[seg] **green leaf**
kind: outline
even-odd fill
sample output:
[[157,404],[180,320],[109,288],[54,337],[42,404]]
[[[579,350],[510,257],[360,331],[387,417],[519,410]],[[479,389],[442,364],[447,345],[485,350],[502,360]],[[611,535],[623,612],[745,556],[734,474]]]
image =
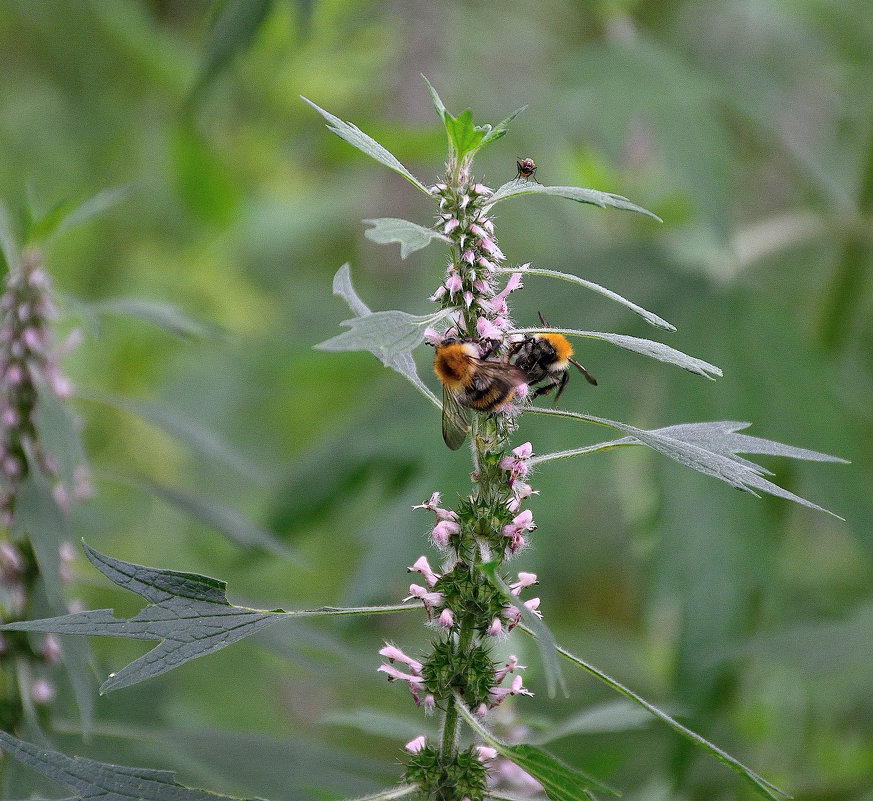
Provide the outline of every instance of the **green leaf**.
[[510,745],[494,737],[468,710],[462,700],[456,697],[456,707],[471,728],[484,740],[503,756],[519,766],[542,785],[548,798],[555,801],[592,801],[593,797],[590,791],[597,790],[615,796],[621,795],[618,791],[578,769],[569,766],[547,752],[537,747],[525,744]]
[[[44,474],[28,449],[28,472],[19,489],[15,510],[14,530],[19,536],[27,537],[33,549],[40,572],[44,579],[40,584],[49,610],[54,613],[60,613],[68,609],[60,590],[60,583],[51,577],[57,577],[60,569],[60,546],[70,541],[71,535],[69,520],[58,505],[48,477]],[[63,663],[69,677],[82,718],[83,729],[88,730],[93,722],[94,705],[90,651],[85,643],[63,642]]]
[[102,315],[135,317],[151,323],[164,332],[185,339],[218,339],[223,336],[223,331],[218,327],[195,319],[173,304],[165,302],[133,297],[134,298],[112,298],[87,304],[93,312]]
[[482,147],[500,138],[506,134],[510,123],[520,114],[527,109],[527,105],[517,109],[506,118],[495,126],[483,139],[480,145]]
[[86,400],[107,405],[119,410],[132,414],[157,427],[184,443],[195,452],[211,461],[220,461],[253,480],[261,482],[267,480],[266,472],[259,466],[224,442],[212,431],[196,421],[185,417],[175,410],[161,404],[143,400],[137,400],[97,390],[78,387],[76,391],[76,397]]
[[447,132],[459,160],[465,156],[476,151],[480,146],[486,134],[491,131],[473,125],[473,119],[472,110],[468,108],[456,117],[446,113],[444,120]]
[[83,543],[86,555],[95,567],[116,584],[145,598],[149,605],[129,619],[115,617],[110,609],[88,611],[39,620],[13,622],[0,626],[2,630],[31,631],[76,635],[105,636],[160,641],[156,647],[108,678],[100,687],[101,693],[125,687],[164,673],[193,659],[216,652],[281,620],[309,616],[342,616],[380,614],[411,609],[417,605],[338,608],[333,607],[289,612],[280,609],[268,611],[234,606],[227,601],[225,582],[197,574],[154,568],[125,562],[102,554]]
[[546,726],[540,726],[541,734],[534,738],[533,744],[540,745],[569,736],[586,735],[621,732],[646,728],[651,722],[651,714],[627,701],[619,700],[601,704],[585,709],[558,723],[550,723]]
[[510,274],[520,272],[525,276],[530,275],[537,275],[555,278],[577,284],[606,297],[621,304],[640,316],[647,322],[653,326],[675,332],[675,326],[653,313],[645,309],[616,293],[600,285],[574,275],[547,269],[527,267],[519,267],[517,268],[496,268],[494,272]]
[[301,95],[303,100],[321,114],[329,123],[327,127],[335,134],[372,158],[400,174],[426,194],[431,195],[430,190],[414,177],[409,170],[402,165],[398,159],[386,149],[351,123],[344,122]]
[[64,201],[58,204],[45,215],[31,224],[28,233],[28,241],[49,243],[60,234],[80,224],[105,213],[123,201],[133,191],[133,184],[104,190],[83,202]]
[[490,125],[474,126],[472,120],[472,112],[469,108],[456,117],[452,116],[449,112],[436,91],[426,77],[422,75],[429,91],[435,108],[446,129],[451,144],[459,160],[465,156],[473,153],[485,145],[498,139],[505,135],[509,125],[526,107],[519,108],[500,123],[492,128]]
[[521,179],[513,179],[497,189],[489,199],[489,205],[510,198],[530,194],[541,194],[561,197],[573,200],[577,202],[595,205],[602,208],[609,207],[636,212],[652,218],[660,222],[662,221],[657,215],[633,203],[623,196],[587,188],[564,186],[546,186],[533,181],[528,181]]
[[316,349],[335,352],[367,350],[374,354],[383,364],[404,376],[423,394],[437,406],[441,408],[440,402],[418,376],[416,366],[411,351],[423,342],[425,330],[451,313],[451,309],[442,310],[430,315],[416,316],[400,311],[371,312],[359,297],[352,286],[349,265],[345,263],[334,276],[333,292],[347,302],[356,317],[342,322],[349,330],[315,346]]
[[379,219],[367,219],[362,222],[373,227],[365,231],[365,236],[372,241],[381,244],[399,242],[401,247],[401,258],[405,259],[408,255],[424,248],[435,238],[450,244],[452,240],[443,234],[434,230],[403,219],[395,218],[381,218]]
[[231,507],[211,497],[183,491],[175,487],[166,486],[148,480],[131,480],[125,482],[142,488],[185,512],[195,519],[223,534],[232,542],[241,547],[249,549],[259,549],[275,555],[293,559],[299,564],[302,560],[273,532],[262,528],[251,522],[247,517]]
[[840,516],[776,485],[764,477],[773,473],[736,453],[764,454],[813,461],[847,463],[844,459],[813,451],[736,433],[751,424],[731,421],[683,424],[647,431],[625,424],[593,416],[536,407],[528,410],[543,414],[557,414],[610,427],[630,435],[624,438],[591,446],[535,457],[529,461],[534,464],[620,446],[643,444],[694,470],[719,479],[738,489],[759,497],[756,490],[780,497],[828,514],[842,520]]
[[665,363],[673,364],[703,377],[710,378],[722,375],[721,369],[705,361],[688,355],[662,343],[650,340],[626,335],[603,332],[582,331],[573,329],[544,328],[526,328],[513,330],[512,334],[532,334],[546,331],[604,341],[625,349]]
[[20,260],[20,251],[13,230],[12,222],[7,208],[5,204],[0,201],[0,252],[2,252],[8,271],[11,272],[18,269]]
[[272,0],[228,0],[222,6],[210,32],[209,40],[205,48],[204,59],[198,86],[204,85],[226,66],[239,53],[243,52],[251,45],[272,7]]
[[448,112],[443,102],[436,91],[427,78],[427,77],[422,74],[421,76],[425,83],[431,95],[434,106],[437,113],[441,120],[444,122]]
[[43,451],[51,455],[57,464],[58,476],[68,490],[74,487],[76,478],[75,474],[76,468],[85,465],[86,459],[76,420],[68,404],[63,402],[48,386],[41,384],[38,389],[37,401],[34,413],[34,423],[37,433],[37,437]]
[[556,643],[550,630],[539,616],[535,614],[522,603],[518,597],[513,594],[497,572],[498,562],[482,564],[481,570],[488,578],[492,585],[500,591],[505,602],[517,610],[521,615],[521,619],[530,629],[536,633],[536,640],[543,663],[548,695],[553,698],[559,685],[566,696],[566,683],[560,669],[560,665],[557,659]]
[[47,777],[55,780],[73,792],[78,799],[98,798],[108,801],[229,801],[229,797],[198,789],[187,788],[175,783],[174,772],[145,768],[136,768],[109,764],[78,756],[72,758],[55,751],[23,741],[4,731],[0,731],[0,742],[5,752],[15,759]]
[[[772,801],[783,801],[791,796],[766,780],[736,759],[708,741],[700,735],[684,726],[669,715],[600,670],[558,645],[557,651],[564,657],[631,701],[641,706],[653,715],[664,722],[680,735],[738,773],[762,795]],[[533,636],[533,632],[521,626],[523,631]]]

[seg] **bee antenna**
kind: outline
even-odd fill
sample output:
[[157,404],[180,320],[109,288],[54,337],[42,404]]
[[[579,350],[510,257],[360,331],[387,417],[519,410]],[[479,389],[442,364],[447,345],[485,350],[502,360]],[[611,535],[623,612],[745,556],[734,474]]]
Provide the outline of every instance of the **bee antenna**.
[[590,385],[594,386],[598,386],[596,379],[594,377],[583,365],[573,358],[569,358],[568,361],[578,368],[582,373]]
[[545,327],[549,327],[549,325],[541,311],[538,311],[538,316],[542,323]]

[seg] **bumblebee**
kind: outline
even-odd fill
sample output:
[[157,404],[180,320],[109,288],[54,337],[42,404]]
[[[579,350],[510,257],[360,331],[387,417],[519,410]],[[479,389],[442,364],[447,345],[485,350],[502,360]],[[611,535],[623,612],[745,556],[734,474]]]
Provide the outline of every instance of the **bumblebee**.
[[[573,348],[565,336],[555,332],[544,332],[539,334],[529,335],[519,342],[514,344],[510,350],[509,357],[515,357],[514,364],[526,374],[528,383],[534,390],[532,398],[551,392],[553,388],[557,387],[554,403],[556,404],[569,379],[569,365],[572,364],[582,372],[589,384],[596,386],[598,381],[580,363],[573,358]],[[549,326],[541,312],[539,316],[544,326]]]
[[442,432],[445,443],[451,450],[457,450],[463,444],[470,425],[470,408],[482,412],[499,412],[516,396],[518,386],[528,383],[528,375],[520,368],[505,361],[487,360],[498,344],[490,339],[480,343],[449,336],[437,345],[434,362],[434,371],[443,385]]
[[523,179],[528,180],[532,179],[536,182],[535,174],[537,170],[537,166],[533,160],[529,158],[526,158],[517,160],[517,171],[516,179]]

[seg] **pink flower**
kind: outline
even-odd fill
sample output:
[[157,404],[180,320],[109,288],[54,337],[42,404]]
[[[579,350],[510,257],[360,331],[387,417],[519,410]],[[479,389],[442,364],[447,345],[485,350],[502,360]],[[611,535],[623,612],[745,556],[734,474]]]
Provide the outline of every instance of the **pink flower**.
[[424,577],[428,587],[432,588],[440,576],[434,572],[429,564],[429,562],[425,556],[421,556],[412,566],[408,568],[408,572],[418,572]]
[[537,578],[536,574],[527,572],[519,572],[517,581],[510,584],[511,593],[517,597],[519,596],[522,590],[537,583]]
[[457,292],[461,291],[463,285],[460,276],[454,273],[449,276],[445,282],[445,286],[451,296],[454,296]]
[[441,628],[448,629],[452,628],[454,625],[454,616],[452,610],[448,608],[444,608],[439,617],[439,624]]
[[37,679],[31,687],[31,696],[35,704],[47,704],[54,700],[56,693],[56,688],[52,683],[45,679]]
[[429,617],[434,607],[439,608],[443,606],[444,601],[444,597],[442,593],[438,592],[429,591],[424,587],[415,584],[411,584],[409,589],[410,595],[403,599],[406,602],[414,599],[421,601]]
[[416,676],[420,676],[422,668],[422,663],[415,659],[406,655],[404,652],[392,644],[386,643],[385,647],[378,651],[380,655],[388,659],[390,663],[397,661],[401,662],[409,666],[412,671]]
[[475,253],[470,249],[466,249],[462,255],[462,260],[471,266],[475,263]]
[[435,544],[440,547],[448,547],[451,537],[456,536],[460,533],[461,527],[459,523],[447,519],[445,520],[440,520],[434,528],[432,534]]
[[478,317],[476,325],[477,331],[482,339],[495,339],[500,340],[503,336],[503,331],[495,326],[491,321],[484,317]]
[[447,221],[444,227],[444,233],[448,235],[458,228],[460,223],[456,218],[452,218]]
[[495,748],[488,746],[476,746],[477,755],[479,760],[483,762],[492,760],[496,758],[498,754],[497,750]]
[[405,750],[412,754],[417,754],[426,747],[427,739],[424,735],[420,735],[405,745]]

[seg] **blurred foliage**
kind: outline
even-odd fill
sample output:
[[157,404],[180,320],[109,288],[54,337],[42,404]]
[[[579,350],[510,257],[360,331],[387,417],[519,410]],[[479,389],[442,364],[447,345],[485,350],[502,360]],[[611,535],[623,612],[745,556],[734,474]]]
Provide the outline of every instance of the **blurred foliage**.
[[[7,0],[1,4],[0,195],[21,217],[129,184],[134,189],[111,213],[56,239],[48,262],[66,302],[66,326],[84,326],[87,340],[66,362],[77,384],[87,450],[99,481],[95,499],[80,510],[75,535],[122,559],[232,579],[236,603],[264,607],[396,601],[406,593],[405,567],[426,550],[427,519],[409,509],[439,488],[449,500],[466,489],[469,464],[441,444],[438,414],[412,387],[367,355],[313,352],[349,313],[329,291],[335,269],[350,260],[357,290],[371,308],[423,313],[444,269],[438,244],[408,256],[366,240],[361,219],[392,216],[430,224],[432,211],[413,188],[327,133],[301,93],[378,139],[424,180],[437,180],[445,141],[419,73],[425,73],[449,105],[495,123],[524,103],[528,108],[476,164],[483,181],[495,186],[514,176],[517,157],[534,157],[540,181],[617,191],[662,216],[665,224],[540,196],[503,205],[496,233],[509,260],[575,273],[627,296],[678,326],[666,342],[723,368],[724,378],[712,383],[596,342],[579,357],[601,382],[596,390],[576,379],[561,399],[568,407],[646,427],[717,418],[753,421],[748,433],[844,456],[852,465],[768,463],[782,485],[845,516],[846,524],[777,499],[755,500],[641,450],[544,465],[536,477],[535,546],[517,564],[540,574],[542,609],[560,640],[802,799],[869,799],[873,778],[873,495],[873,316],[871,216],[873,201],[873,20],[867,0],[524,2],[207,2],[203,0]],[[417,617],[411,615],[366,621],[295,623],[96,702],[95,735],[82,741],[73,704],[61,702],[53,738],[58,749],[106,761],[179,770],[179,782],[274,799],[366,793],[395,778],[401,725],[428,730],[405,694],[376,677],[381,639],[424,641]],[[747,798],[732,773],[680,745],[666,729],[656,726],[568,736],[550,746],[566,760],[627,790],[627,798]],[[651,336],[644,322],[597,297],[530,276],[515,311],[520,324],[532,325],[540,308],[554,325]],[[298,560],[237,545],[149,488],[150,483],[220,500],[293,550]],[[516,710],[545,730],[580,709],[615,699],[589,679],[573,676],[570,699],[548,699],[531,645],[514,641],[538,696]],[[130,297],[175,306],[207,327],[175,336],[144,319],[99,311]],[[520,434],[541,452],[600,440],[599,432],[529,415]],[[198,448],[177,429],[101,401],[109,395],[164,408],[194,429],[214,432],[212,447]],[[131,606],[83,562],[77,592],[87,608]],[[142,651],[135,643],[93,641],[101,677]],[[30,794],[34,776],[21,774],[6,791]],[[418,372],[427,379],[429,355],[422,347]]]

